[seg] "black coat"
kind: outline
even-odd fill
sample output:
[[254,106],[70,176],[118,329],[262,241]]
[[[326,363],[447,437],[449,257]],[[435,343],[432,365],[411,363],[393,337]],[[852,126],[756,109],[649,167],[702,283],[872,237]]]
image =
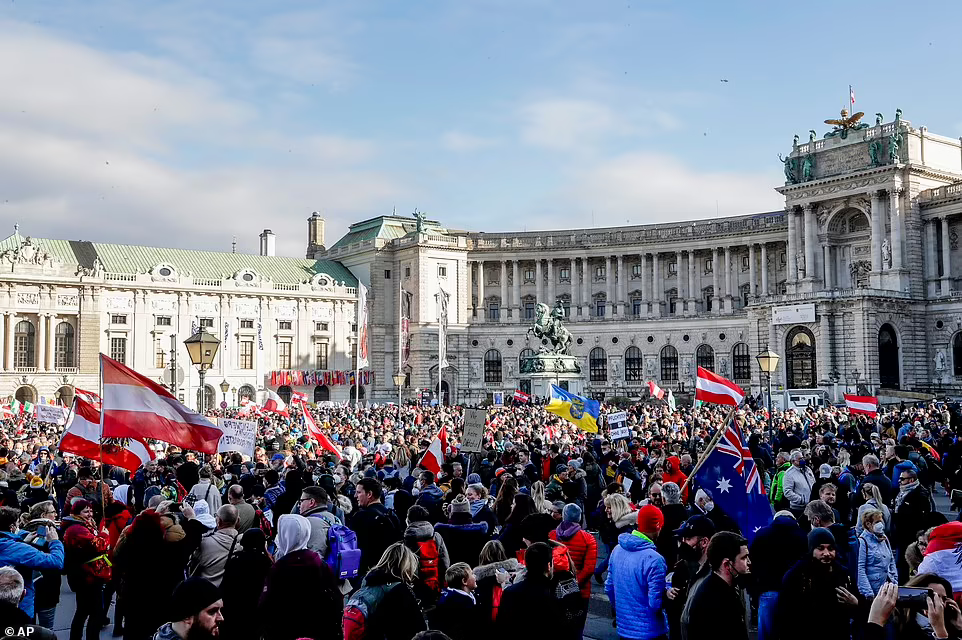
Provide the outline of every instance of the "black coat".
[[671,567],[676,563],[678,555],[678,540],[673,533],[689,518],[688,508],[681,504],[669,504],[661,508],[664,519],[664,525],[656,541],[656,547],[658,551],[666,561],[667,566]]
[[365,577],[364,584],[371,587],[382,586],[396,582],[378,603],[372,615],[365,622],[366,633],[365,640],[409,640],[419,632],[428,629],[424,617],[411,587],[380,571],[372,571]]
[[901,553],[910,544],[915,541],[918,530],[925,527],[925,515],[931,512],[931,499],[928,491],[921,485],[909,492],[903,501],[892,510],[892,538],[893,544]]
[[859,506],[862,502],[861,495],[861,488],[866,483],[870,483],[878,487],[883,499],[887,504],[891,505],[897,491],[893,486],[889,478],[881,468],[874,470],[863,477],[859,483],[856,493],[856,500]]
[[462,525],[439,523],[434,528],[436,533],[440,534],[448,550],[451,565],[457,562],[466,562],[472,567],[478,564],[480,554],[484,545],[490,538],[486,522]]
[[387,547],[401,539],[402,532],[398,519],[379,502],[366,507],[360,508],[352,513],[347,526],[356,533],[358,546],[362,553],[360,568],[362,574],[378,562]]
[[813,634],[810,625],[800,622],[798,615],[800,611],[813,612],[817,617],[819,640],[848,640],[850,636],[850,621],[854,615],[860,615],[860,609],[839,602],[835,588],[842,587],[857,596],[858,592],[848,572],[843,565],[836,561],[829,571],[813,559],[812,555],[807,553],[785,576],[778,599],[776,615],[776,635],[784,640],[810,640]]
[[758,531],[750,547],[750,555],[752,563],[753,592],[757,594],[780,590],[785,575],[807,552],[807,537],[793,517],[781,516]]
[[507,588],[503,591],[496,623],[497,632],[495,637],[510,638],[557,638],[566,634],[559,605],[554,596],[553,583],[546,577],[527,574],[523,581]]
[[744,604],[737,590],[731,586],[715,573],[711,573],[707,578],[698,585],[690,596],[691,600],[687,623],[682,633],[684,640],[713,640],[718,637],[728,640],[748,640],[747,626],[744,619]]
[[453,640],[474,640],[482,637],[481,632],[480,607],[468,596],[447,588],[442,594],[438,604],[429,616],[431,629],[443,632]]

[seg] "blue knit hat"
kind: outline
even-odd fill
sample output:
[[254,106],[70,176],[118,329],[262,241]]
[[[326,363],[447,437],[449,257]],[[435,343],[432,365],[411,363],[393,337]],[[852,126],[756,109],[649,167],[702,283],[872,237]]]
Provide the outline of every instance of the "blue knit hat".
[[582,509],[577,504],[569,503],[564,506],[562,513],[562,518],[563,522],[569,522],[580,523],[582,516]]

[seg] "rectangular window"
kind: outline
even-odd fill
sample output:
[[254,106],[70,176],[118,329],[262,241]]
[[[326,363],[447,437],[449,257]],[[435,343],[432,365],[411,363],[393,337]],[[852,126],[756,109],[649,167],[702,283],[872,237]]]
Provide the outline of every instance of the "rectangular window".
[[749,256],[747,255],[742,257],[741,262],[742,270],[747,272],[750,268],[749,261]]
[[353,370],[357,369],[358,362],[357,357],[357,342],[353,340],[352,345],[351,369]]
[[316,322],[315,325],[315,331],[322,332],[327,332],[328,330],[328,323],[326,322]]
[[632,299],[632,315],[636,316],[641,315],[642,311],[642,301],[639,299]]
[[278,320],[278,326],[279,330],[288,330],[286,331],[292,330],[292,321],[288,320]]
[[315,345],[315,368],[321,370],[326,370],[328,367],[328,342],[317,342]]
[[668,263],[668,272],[669,274],[673,274],[677,273],[677,263],[675,262],[672,262]]
[[596,266],[596,277],[599,278],[604,278],[606,275],[606,267],[602,266],[598,266],[597,268]]
[[157,326],[172,326],[172,318],[169,316],[157,316],[155,322]]
[[559,278],[561,282],[570,282],[570,267],[563,267],[559,269]]
[[713,259],[708,257],[705,261],[705,273],[708,274],[713,273]]
[[535,269],[525,268],[523,275],[525,283],[530,283],[535,281]]
[[526,301],[524,304],[524,319],[528,320],[532,320],[535,316],[535,303],[532,301]]
[[668,298],[669,302],[669,314],[676,314],[677,304],[678,298],[676,293],[670,293]]
[[254,319],[240,319],[240,329],[254,329]]
[[642,265],[640,264],[636,264],[632,265],[632,276],[635,277],[640,277],[642,274]]
[[155,354],[155,368],[160,369],[164,369],[166,366],[166,350],[158,343]]
[[787,259],[786,252],[780,252],[779,257],[779,264],[783,267],[787,265]]
[[126,364],[126,357],[127,339],[124,337],[115,337],[110,339],[110,357],[114,360],[122,364]]
[[438,267],[438,276],[444,278],[448,277],[447,276],[447,271],[446,266],[440,265]]
[[570,302],[566,300],[564,300],[562,304],[564,311],[565,317],[570,319],[571,315],[571,311]]
[[596,300],[596,317],[605,317],[606,305],[606,300]]
[[488,320],[495,321],[500,321],[500,308],[498,303],[490,303],[488,309]]
[[410,267],[405,267],[405,277],[408,278],[411,276],[411,271]]
[[238,365],[240,369],[251,370],[254,368],[253,363],[254,341],[250,340],[246,340],[239,343],[240,350],[239,351],[239,360]]
[[110,316],[110,324],[121,325],[127,325],[127,314],[114,314]]
[[384,271],[384,279],[391,279],[391,270],[387,269],[385,270]]
[[357,333],[357,325],[356,323],[352,323],[351,328],[351,332],[355,334]]
[[280,342],[278,345],[278,368],[282,370],[286,370],[291,368],[291,354],[292,344],[289,342]]
[[214,328],[214,318],[199,318],[199,324],[201,328]]

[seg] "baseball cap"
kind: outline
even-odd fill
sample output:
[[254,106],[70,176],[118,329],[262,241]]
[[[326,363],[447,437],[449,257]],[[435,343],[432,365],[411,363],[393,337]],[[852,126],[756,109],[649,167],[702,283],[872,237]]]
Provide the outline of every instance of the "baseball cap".
[[674,531],[675,536],[681,538],[687,538],[695,536],[700,537],[711,537],[716,533],[716,529],[715,525],[711,519],[704,515],[694,515],[684,522],[680,528]]

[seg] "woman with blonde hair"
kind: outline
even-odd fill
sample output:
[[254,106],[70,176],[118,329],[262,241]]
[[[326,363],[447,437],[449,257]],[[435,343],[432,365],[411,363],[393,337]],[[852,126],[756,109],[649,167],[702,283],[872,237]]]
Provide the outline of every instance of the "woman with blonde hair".
[[608,550],[605,559],[595,570],[594,574],[597,582],[602,583],[602,575],[607,570],[610,553],[618,543],[618,537],[621,533],[630,532],[635,528],[637,520],[637,512],[632,510],[632,506],[629,500],[624,494],[616,493],[609,493],[603,500],[605,507],[605,519],[601,529],[601,538]]
[[387,548],[376,565],[365,576],[359,589],[349,599],[343,613],[343,636],[345,640],[408,640],[419,632],[427,629],[425,618],[412,588],[418,573],[419,563],[417,556],[400,541]]
[[548,513],[551,506],[551,503],[545,499],[545,484],[539,480],[531,484],[529,491],[529,493],[534,503],[538,513]]
[[861,493],[865,503],[860,506],[858,510],[855,523],[856,535],[861,535],[863,528],[862,520],[864,512],[868,510],[878,510],[882,512],[882,517],[886,531],[890,530],[890,510],[885,504],[878,487],[874,483],[866,482],[861,489]]
[[861,512],[860,522],[862,526],[862,532],[857,536],[858,554],[856,577],[858,590],[866,598],[870,599],[875,597],[886,582],[898,583],[898,577],[893,549],[885,532],[882,512],[877,509],[868,509]]

